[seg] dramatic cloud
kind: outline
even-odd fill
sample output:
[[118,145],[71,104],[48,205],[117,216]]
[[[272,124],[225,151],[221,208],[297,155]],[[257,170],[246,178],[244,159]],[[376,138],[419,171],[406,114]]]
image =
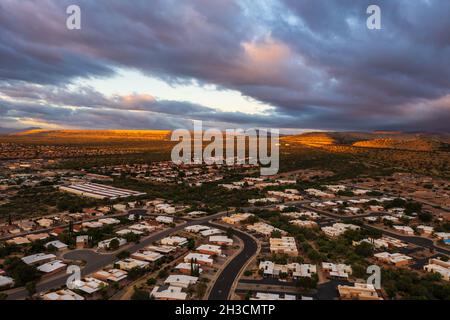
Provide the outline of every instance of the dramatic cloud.
[[[384,129],[448,131],[450,120],[450,2],[438,0],[376,0],[382,11],[382,30],[367,30],[366,25],[366,8],[375,1],[361,0],[308,1],[286,0],[206,0],[180,1],[164,0],[127,2],[118,0],[78,1],[24,1],[3,0],[0,4],[0,126],[36,123],[52,126],[115,128],[176,128],[196,119],[227,125],[322,129]],[[213,102],[201,105],[188,99],[159,99],[158,90],[106,95],[97,88],[78,84],[85,79],[111,79],[119,70],[136,70],[150,77],[159,79],[175,87],[192,83],[201,86],[215,85],[219,90],[233,90],[273,108],[262,114],[250,114],[247,109],[240,112],[217,110]],[[65,28],[66,8],[70,4],[79,4],[82,14],[82,30],[69,30]]]

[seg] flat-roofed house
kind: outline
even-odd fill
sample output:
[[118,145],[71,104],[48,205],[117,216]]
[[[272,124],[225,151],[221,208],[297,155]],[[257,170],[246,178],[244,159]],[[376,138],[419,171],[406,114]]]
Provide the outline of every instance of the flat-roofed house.
[[38,253],[36,254],[35,254],[23,257],[22,260],[25,263],[29,265],[36,265],[45,263],[53,260],[57,258],[56,257],[54,254]]
[[157,261],[163,257],[163,255],[159,253],[152,251],[146,250],[145,250],[131,254],[131,256],[130,257],[137,260],[145,261],[153,263]]
[[73,301],[73,300],[77,301],[84,300],[84,297],[83,297],[72,291],[68,289],[64,289],[60,290],[43,294],[41,296],[43,300],[62,301]]
[[0,276],[0,288],[3,289],[13,287],[15,283],[13,278],[1,275]]
[[216,245],[203,244],[196,248],[196,251],[200,252],[198,253],[206,254],[214,256],[217,255],[221,255],[222,253],[221,247]]
[[450,281],[450,262],[448,261],[443,261],[439,259],[437,259],[431,258],[433,259],[429,259],[429,263],[423,267],[425,271],[430,272],[437,273],[441,275],[443,280],[448,281]]
[[181,287],[177,287],[165,285],[163,286],[155,286],[150,295],[154,297],[157,300],[186,300],[187,296],[187,293],[183,292]]
[[128,274],[126,271],[118,269],[112,268],[114,269],[109,269],[101,270],[92,274],[92,277],[102,281],[109,282],[120,282],[126,279]]
[[67,265],[68,264],[64,264],[61,260],[55,260],[46,263],[37,267],[37,271],[38,270],[46,274],[53,274],[66,269]]
[[348,300],[383,300],[378,294],[375,288],[372,284],[360,283],[355,283],[354,286],[342,285],[338,285],[338,289],[341,299]]
[[168,285],[171,286],[186,288],[194,284],[198,281],[198,277],[191,276],[185,275],[171,275],[163,282]]
[[291,237],[283,237],[281,238],[270,238],[270,249],[271,253],[280,254],[286,254],[290,256],[297,256],[298,254],[298,250],[296,245],[295,238]]
[[209,265],[209,266],[213,265],[213,260],[210,255],[197,253],[190,253],[184,257],[184,262],[190,263],[191,262],[197,263],[201,265]]
[[209,238],[209,242],[222,246],[228,246],[233,244],[233,239],[229,238],[226,236],[218,235],[214,235],[216,236],[210,236]]
[[177,270],[181,273],[190,275],[191,274],[193,270],[197,270],[200,275],[203,271],[203,269],[201,269],[199,264],[194,263],[190,263],[182,262],[184,263],[180,263],[174,268]]

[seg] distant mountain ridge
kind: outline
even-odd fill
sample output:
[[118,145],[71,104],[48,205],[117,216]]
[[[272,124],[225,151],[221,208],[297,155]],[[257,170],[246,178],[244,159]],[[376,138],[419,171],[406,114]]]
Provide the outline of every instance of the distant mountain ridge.
[[[407,133],[395,131],[351,132],[324,132],[311,132],[293,135],[280,136],[281,141],[293,144],[300,144],[312,147],[316,147],[340,145],[362,148],[409,150],[424,151],[450,151],[450,134],[442,133]],[[22,130],[14,132],[10,132],[7,136],[9,140],[18,141],[57,141],[61,143],[68,141],[86,142],[131,141],[166,141],[170,140],[171,130],[60,130],[52,130],[36,128],[30,128],[27,130]]]

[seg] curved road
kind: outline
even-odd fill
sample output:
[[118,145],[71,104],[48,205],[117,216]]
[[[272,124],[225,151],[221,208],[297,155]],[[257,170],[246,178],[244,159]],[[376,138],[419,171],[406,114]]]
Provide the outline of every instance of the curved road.
[[241,252],[230,261],[227,266],[223,269],[221,273],[216,280],[211,290],[209,295],[208,300],[227,300],[234,282],[237,278],[239,274],[243,267],[248,261],[257,251],[257,244],[255,240],[249,235],[241,231],[234,229],[234,234],[242,240],[244,244],[244,247]]

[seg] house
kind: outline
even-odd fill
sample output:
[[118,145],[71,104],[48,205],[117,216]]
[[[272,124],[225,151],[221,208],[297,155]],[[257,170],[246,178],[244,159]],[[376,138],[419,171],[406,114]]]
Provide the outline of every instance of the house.
[[339,223],[335,223],[331,226],[322,227],[321,229],[325,234],[327,236],[331,238],[335,238],[338,237],[343,234],[348,230],[359,230],[360,228],[361,227],[351,224]]
[[207,213],[203,211],[193,211],[186,214],[190,217],[197,217],[206,215]]
[[353,274],[352,273],[352,269],[351,266],[344,264],[337,264],[326,262],[322,262],[322,269],[329,274],[330,277],[334,279],[348,279],[349,275]]
[[57,258],[56,257],[54,254],[38,253],[39,254],[35,254],[21,258],[23,262],[29,265],[36,265],[48,262],[53,260]]
[[290,223],[301,228],[314,228],[318,227],[318,225],[317,223],[313,221],[297,220],[291,220]]
[[51,274],[56,273],[60,271],[65,270],[67,266],[67,264],[65,264],[60,260],[55,260],[46,263],[37,267],[37,270],[46,274]]
[[221,247],[216,245],[203,244],[196,248],[196,251],[203,254],[208,254],[213,256],[217,255],[221,255],[222,253]]
[[190,253],[184,257],[184,262],[191,263],[189,262],[197,263],[201,265],[205,265],[212,266],[213,264],[213,260],[214,259],[210,258],[210,255],[198,253]]
[[197,283],[198,277],[191,276],[185,275],[171,275],[163,282],[166,284],[170,286],[186,288],[190,285]]
[[83,236],[77,236],[76,239],[76,248],[79,249],[86,248],[88,245],[89,240],[89,236],[85,235],[81,235]]
[[40,295],[43,300],[62,301],[70,301],[74,300],[78,301],[80,300],[84,300],[84,297],[83,297],[68,289],[64,289],[52,292]]
[[233,239],[229,238],[226,236],[217,235],[215,236],[210,236],[209,238],[209,242],[222,246],[228,246],[233,244]]
[[429,259],[429,260],[428,264],[423,267],[425,271],[429,272],[438,273],[442,276],[442,279],[446,281],[450,281],[450,262],[448,261],[446,262],[439,259],[436,259],[432,258],[434,259]]
[[101,241],[98,244],[98,248],[106,250],[110,249],[111,242],[114,240],[117,240],[119,244],[119,247],[125,245],[127,242],[127,240],[122,238],[115,237],[113,238]]
[[338,285],[338,289],[341,299],[346,300],[383,300],[378,294],[375,288],[372,284],[360,283],[355,283],[354,286]]
[[200,231],[200,234],[204,237],[220,234],[224,232],[225,231],[215,228],[211,228],[206,230]]
[[307,264],[292,263],[284,265],[280,264],[276,264],[271,261],[261,261],[259,265],[259,269],[263,272],[264,277],[278,277],[282,274],[291,275],[295,279],[302,277],[308,277],[310,278],[313,274],[317,273],[317,268],[315,265]]
[[169,236],[171,237],[167,237],[160,240],[161,245],[178,246],[182,246],[188,243],[187,238],[175,236]]
[[210,228],[208,226],[198,225],[193,225],[191,226],[185,227],[184,230],[188,232],[194,233],[198,233],[205,230],[209,230]]
[[101,222],[95,221],[91,221],[93,222],[87,221],[89,222],[83,222],[81,225],[83,229],[94,229],[103,227],[103,224]]
[[177,270],[181,273],[190,275],[192,273],[193,269],[195,269],[197,270],[199,274],[203,272],[203,269],[201,269],[199,264],[193,263],[186,263],[182,262],[184,263],[180,263],[174,268]]
[[164,286],[155,286],[150,295],[151,296],[152,296],[157,300],[186,300],[187,296],[187,293],[183,292],[181,287],[175,287],[166,285]]
[[173,246],[164,245],[156,246],[150,245],[152,246],[147,246],[146,249],[152,251],[158,252],[164,254],[168,254],[171,252],[175,251],[177,248]]
[[413,259],[413,258],[410,257],[399,253],[394,253],[392,254],[388,252],[380,252],[382,253],[378,253],[374,254],[374,257],[383,262],[386,263],[392,264],[398,267],[407,265],[411,263]]
[[101,218],[103,219],[99,219],[98,222],[103,224],[104,225],[111,225],[120,224],[120,220],[113,218]]
[[31,243],[27,238],[23,237],[17,237],[10,239],[6,241],[7,244],[22,245]]
[[126,271],[118,269],[112,268],[114,269],[105,270],[101,270],[92,274],[92,277],[102,281],[109,282],[120,282],[126,279],[128,274]]
[[146,250],[142,250],[144,251],[133,253],[130,257],[137,260],[138,260],[150,262],[155,262],[163,257],[163,255],[159,253],[151,251]]
[[420,225],[415,229],[417,229],[419,233],[427,236],[431,236],[433,234],[434,230],[434,228],[430,226]]
[[276,228],[271,225],[264,222],[257,222],[252,225],[248,225],[246,228],[249,230],[254,231],[258,233],[262,234],[266,236],[269,236],[273,233],[271,232],[277,231],[281,233],[282,234],[286,234],[286,232],[280,229]]
[[163,216],[157,216],[155,220],[158,222],[166,224],[172,224],[174,222],[174,218],[173,217]]
[[0,289],[10,288],[14,286],[15,283],[13,278],[1,275],[0,276]]
[[411,227],[407,226],[406,226],[397,225],[392,227],[398,232],[407,235],[414,235],[414,231]]
[[45,218],[44,218],[41,219],[36,221],[36,223],[40,226],[44,228],[49,228],[52,224],[53,226],[54,220]]
[[149,263],[145,261],[138,260],[131,258],[126,258],[128,259],[121,260],[117,262],[115,262],[115,266],[122,270],[129,271],[132,269],[136,268],[140,268],[140,269],[148,267]]
[[291,237],[284,237],[280,238],[270,238],[269,242],[270,244],[270,249],[271,253],[280,254],[286,254],[290,256],[298,256],[298,250],[296,245],[295,238]]
[[129,229],[121,229],[123,230],[115,231],[116,235],[124,237],[123,236],[130,234],[139,235],[143,235],[143,232],[135,230]]
[[26,235],[26,237],[29,241],[33,242],[36,241],[44,240],[50,237],[48,233],[39,233],[35,234],[32,234]]
[[335,196],[332,194],[330,194],[317,189],[311,188],[307,189],[304,191],[309,194],[308,195],[319,198],[332,198]]
[[232,216],[228,216],[222,217],[222,221],[228,224],[232,224],[232,225],[240,223],[246,220],[252,216],[254,216],[254,214],[248,213],[237,213],[235,214],[230,215]]
[[434,234],[436,235],[436,237],[440,240],[445,240],[443,241],[450,239],[450,233],[442,232],[438,232]]
[[60,241],[58,240],[54,240],[56,241],[52,241],[45,244],[44,246],[47,248],[51,247],[51,246],[55,248],[59,251],[62,251],[68,248],[68,246]]
[[76,280],[71,283],[72,287],[72,289],[76,289],[84,292],[90,295],[108,286],[108,284],[107,283],[92,277],[87,277],[82,280]]

